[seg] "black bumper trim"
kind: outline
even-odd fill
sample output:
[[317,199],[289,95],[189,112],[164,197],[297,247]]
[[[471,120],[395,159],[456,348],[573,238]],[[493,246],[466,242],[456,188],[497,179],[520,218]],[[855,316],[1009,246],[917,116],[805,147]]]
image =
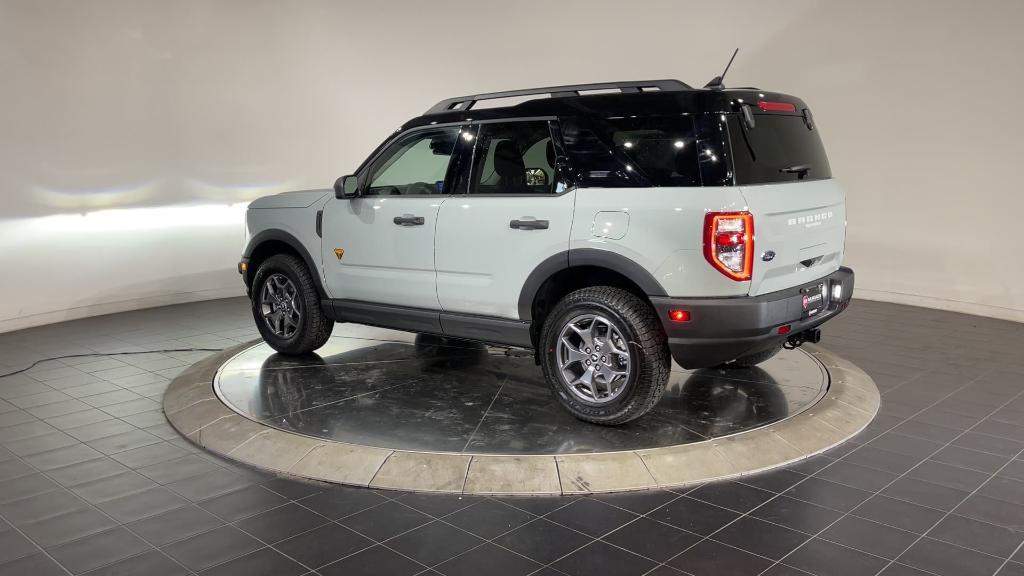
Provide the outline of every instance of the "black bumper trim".
[[[741,356],[779,345],[786,340],[787,335],[778,335],[778,327],[789,324],[791,328],[789,334],[794,334],[816,327],[845,310],[853,293],[854,273],[850,268],[841,267],[836,272],[800,286],[754,297],[698,298],[650,297],[667,334],[672,355],[675,361],[685,368],[704,368],[723,364]],[[814,316],[803,318],[802,289],[815,283],[825,283],[827,303],[824,309]],[[690,311],[690,321],[679,323],[669,321],[668,312],[674,308]],[[831,299],[831,289],[836,284],[842,284],[842,296],[837,300]]]

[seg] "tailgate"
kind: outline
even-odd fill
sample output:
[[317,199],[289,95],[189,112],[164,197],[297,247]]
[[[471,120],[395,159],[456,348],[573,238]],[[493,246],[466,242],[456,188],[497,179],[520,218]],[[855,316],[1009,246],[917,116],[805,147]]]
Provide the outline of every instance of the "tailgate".
[[846,219],[844,194],[836,179],[831,179],[748,186],[739,187],[750,211],[754,216],[754,260],[749,295],[754,296],[805,284],[838,270],[843,258]]

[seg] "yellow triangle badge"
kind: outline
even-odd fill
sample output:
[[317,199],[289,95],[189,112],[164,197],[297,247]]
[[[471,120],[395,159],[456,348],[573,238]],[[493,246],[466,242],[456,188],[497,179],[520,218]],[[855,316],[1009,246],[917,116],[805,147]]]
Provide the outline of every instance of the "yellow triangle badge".
[[340,260],[343,256],[345,251],[341,248],[337,248],[334,250],[336,257]]

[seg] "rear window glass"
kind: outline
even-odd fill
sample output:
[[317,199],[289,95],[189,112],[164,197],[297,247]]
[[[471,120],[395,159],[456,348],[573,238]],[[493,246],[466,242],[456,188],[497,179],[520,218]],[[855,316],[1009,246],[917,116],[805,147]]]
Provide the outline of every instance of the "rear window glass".
[[754,114],[755,126],[749,129],[738,114],[729,114],[728,121],[736,185],[766,184],[826,179],[831,177],[830,167],[817,128],[809,129],[802,116],[771,114]]

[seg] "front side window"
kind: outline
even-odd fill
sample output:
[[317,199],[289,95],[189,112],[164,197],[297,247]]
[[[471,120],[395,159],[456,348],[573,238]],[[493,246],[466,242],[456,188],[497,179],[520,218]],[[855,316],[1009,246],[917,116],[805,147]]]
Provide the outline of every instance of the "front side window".
[[555,191],[556,180],[555,159],[556,155],[548,123],[543,121],[482,124],[476,133],[476,144],[469,173],[468,185],[463,189],[470,194],[549,194]]
[[419,131],[401,138],[394,143],[374,162],[369,170],[368,185],[364,193],[368,196],[393,195],[428,195],[445,193],[444,189],[447,172],[456,147],[459,133],[459,127],[452,127]]

